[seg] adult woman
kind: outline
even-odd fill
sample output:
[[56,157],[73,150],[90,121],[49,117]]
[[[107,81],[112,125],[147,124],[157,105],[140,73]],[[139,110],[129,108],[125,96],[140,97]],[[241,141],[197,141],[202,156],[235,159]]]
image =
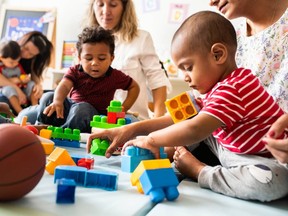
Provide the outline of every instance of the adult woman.
[[[31,74],[31,78],[35,83],[33,90],[35,93],[35,95],[39,100],[43,93],[43,89],[41,83],[42,79],[42,75],[45,68],[50,64],[51,54],[53,47],[52,43],[47,39],[47,37],[40,32],[36,31],[32,31],[27,33],[20,38],[18,42],[21,48],[21,58],[20,63],[27,74]],[[0,73],[0,86],[15,85],[11,82]],[[20,95],[21,100],[22,104],[26,102],[26,97],[23,92],[23,95]],[[0,100],[6,102],[3,96]]]
[[[167,92],[167,87],[171,87],[169,80],[162,69],[155,51],[151,36],[148,32],[138,29],[138,25],[134,5],[132,0],[90,0],[87,16],[84,24],[90,26],[102,26],[103,28],[112,30],[116,38],[115,58],[113,61],[112,66],[122,71],[132,77],[140,85],[140,93],[135,103],[131,108],[130,111],[139,113],[139,119],[145,119],[149,118],[148,109],[147,85],[152,92],[154,107],[154,116],[157,117],[164,115],[166,111],[164,101],[166,100]],[[126,96],[124,91],[117,91],[115,98],[123,101]]]
[[236,28],[238,44],[238,48],[236,56],[237,64],[251,69],[260,80],[265,89],[272,95],[281,108],[288,112],[288,44],[288,0],[278,0],[274,1],[266,0],[210,0],[210,5],[216,7],[226,18],[233,19],[241,17],[245,18]]

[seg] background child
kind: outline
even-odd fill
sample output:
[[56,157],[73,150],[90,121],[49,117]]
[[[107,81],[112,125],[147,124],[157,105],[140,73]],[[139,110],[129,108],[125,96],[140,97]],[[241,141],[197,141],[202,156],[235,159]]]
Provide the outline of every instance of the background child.
[[95,114],[108,114],[106,110],[114,96],[115,90],[120,89],[127,90],[128,96],[122,104],[125,112],[133,105],[139,93],[139,86],[132,78],[117,70],[112,68],[110,65],[113,60],[115,46],[114,41],[114,37],[109,30],[105,30],[100,27],[92,27],[90,28],[85,28],[78,37],[77,47],[79,62],[81,63],[72,67],[67,71],[57,87],[55,93],[51,92],[44,94],[40,101],[38,112],[38,122],[55,126],[68,127],[73,129],[77,128],[84,132],[91,132],[90,122]]
[[11,41],[2,41],[0,44],[0,73],[7,78],[8,78],[12,85],[6,85],[1,87],[1,93],[6,97],[7,97],[12,107],[16,113],[19,113],[22,109],[21,105],[25,104],[29,101],[33,105],[37,104],[38,102],[32,90],[35,83],[31,81],[30,76],[27,75],[19,62],[21,58],[21,50],[19,44],[15,41],[9,40]]
[[[198,90],[202,94],[207,94],[203,100],[203,107],[196,117],[174,124],[169,116],[136,123],[118,128],[98,132],[90,136],[87,142],[87,149],[90,148],[91,139],[99,137],[109,137],[112,141],[111,145],[106,154],[108,158],[115,147],[136,136],[136,138],[125,143],[123,150],[130,145],[148,149],[154,153],[156,158],[159,158],[159,147],[164,146],[176,147],[174,158],[176,168],[183,174],[198,181],[200,186],[230,196],[245,199],[269,201],[281,198],[288,194],[288,168],[280,164],[272,158],[262,139],[268,131],[272,124],[284,113],[273,99],[264,89],[257,78],[247,69],[237,67],[235,61],[235,54],[237,46],[236,34],[232,24],[220,14],[209,11],[203,11],[190,16],[181,26],[174,35],[171,47],[171,55],[174,62],[184,73],[184,78],[191,88]],[[201,142],[209,146],[215,155],[219,158],[221,165],[213,167],[205,164],[194,157],[184,146]],[[280,137],[287,137],[287,132]]]

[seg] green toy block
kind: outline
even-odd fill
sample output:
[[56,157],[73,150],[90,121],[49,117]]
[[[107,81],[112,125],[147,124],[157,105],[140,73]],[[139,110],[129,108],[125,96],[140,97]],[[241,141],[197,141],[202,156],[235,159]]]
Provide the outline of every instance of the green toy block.
[[99,155],[104,156],[109,146],[109,144],[108,140],[102,139],[104,140],[102,140],[98,138],[97,138],[93,140],[92,139],[92,144],[90,150],[91,153],[95,155]]
[[110,100],[110,106],[108,106],[107,111],[110,112],[122,112],[122,104],[121,102],[116,100],[112,100],[111,102]]
[[52,135],[51,138],[56,139],[71,140],[76,141],[80,141],[80,130],[78,129],[73,129],[73,130],[70,128],[65,128],[63,132],[63,128],[60,127],[48,126],[47,129],[52,131]]

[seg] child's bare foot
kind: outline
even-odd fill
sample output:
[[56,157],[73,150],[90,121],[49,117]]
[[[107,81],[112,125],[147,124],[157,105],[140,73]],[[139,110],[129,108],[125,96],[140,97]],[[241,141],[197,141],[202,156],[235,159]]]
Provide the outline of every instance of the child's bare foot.
[[206,165],[193,156],[186,148],[181,146],[182,147],[177,147],[175,148],[175,152],[173,157],[175,166],[179,171],[181,173],[186,176],[195,180],[197,180],[200,172]]

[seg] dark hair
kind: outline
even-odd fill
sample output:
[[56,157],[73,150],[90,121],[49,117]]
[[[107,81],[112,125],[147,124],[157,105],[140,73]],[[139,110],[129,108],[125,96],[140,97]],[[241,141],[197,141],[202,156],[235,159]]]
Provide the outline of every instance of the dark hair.
[[51,54],[53,50],[53,46],[51,42],[49,41],[45,35],[38,31],[31,31],[22,36],[18,41],[18,42],[21,47],[25,45],[26,43],[31,42],[38,48],[39,52],[40,53],[31,59],[21,59],[20,61],[21,65],[28,65],[29,67],[30,68],[25,68],[24,67],[25,71],[29,71],[38,77],[41,77],[42,74],[44,69],[50,64],[51,58]]
[[82,33],[78,35],[78,41],[76,45],[77,51],[78,51],[78,55],[80,55],[82,51],[82,45],[86,43],[104,43],[108,45],[110,49],[110,54],[113,55],[114,55],[115,45],[115,39],[113,35],[112,36],[112,31],[108,30],[106,30],[103,28],[99,26],[100,27],[87,27],[83,29]]
[[200,51],[204,52],[209,51],[213,44],[218,43],[222,43],[226,45],[230,49],[232,53],[235,53],[237,48],[237,42],[236,33],[234,28],[231,22],[224,17],[218,13],[210,11],[202,11],[194,14],[187,18],[182,24],[176,32],[173,37],[172,42],[174,41],[177,36],[181,34],[186,36],[189,40],[189,46],[188,44],[189,49],[195,51],[200,52]]
[[0,44],[0,57],[5,58],[10,58],[14,60],[18,59],[21,55],[21,49],[19,45],[16,41],[10,40],[6,40],[8,41],[2,41]]

